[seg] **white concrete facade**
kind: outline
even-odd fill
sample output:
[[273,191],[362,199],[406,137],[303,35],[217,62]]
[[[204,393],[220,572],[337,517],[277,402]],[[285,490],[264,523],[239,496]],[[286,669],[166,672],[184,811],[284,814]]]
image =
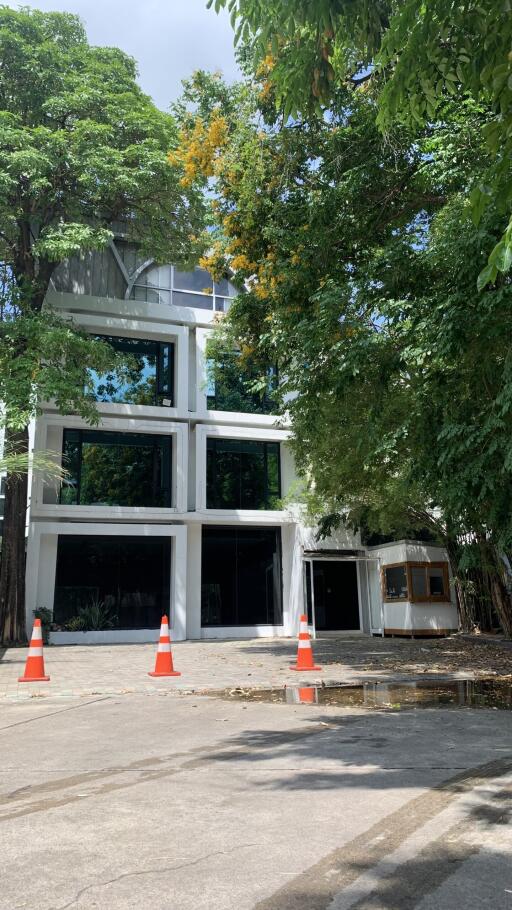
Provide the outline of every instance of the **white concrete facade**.
[[[383,603],[380,579],[382,565],[412,558],[404,546],[364,550],[359,539],[344,530],[328,541],[317,542],[313,530],[301,524],[300,509],[288,505],[279,510],[209,509],[206,496],[206,455],[208,438],[280,443],[281,499],[286,502],[296,480],[286,426],[273,415],[208,410],[206,392],[206,341],[218,316],[213,309],[89,294],[85,286],[75,293],[51,290],[47,302],[64,316],[92,334],[174,343],[174,398],[172,406],[129,404],[105,402],[98,405],[100,431],[166,436],[172,439],[172,485],[170,505],[164,508],[65,504],[59,502],[59,491],[37,477],[32,482],[27,559],[27,628],[31,628],[34,609],[42,606],[53,610],[58,539],[70,535],[158,538],[171,539],[170,599],[167,607],[174,639],[280,636],[296,635],[300,614],[307,609],[305,561],[329,561],[352,562],[357,583],[358,617],[353,629],[382,634],[387,624],[394,629],[457,628],[457,617],[451,593],[444,608]],[[230,625],[201,625],[203,529],[213,526],[235,528],[277,528],[280,536],[282,619],[278,624]],[[50,401],[35,426],[34,448],[51,450],[60,460],[64,430],[84,430],[87,425],[78,417],[61,415]],[[53,642],[144,641],[157,639],[158,628],[85,632],[53,631]],[[422,548],[424,559],[446,558]],[[346,628],[342,621],[343,607],[340,602],[340,629]],[[133,293],[133,275],[125,294]]]

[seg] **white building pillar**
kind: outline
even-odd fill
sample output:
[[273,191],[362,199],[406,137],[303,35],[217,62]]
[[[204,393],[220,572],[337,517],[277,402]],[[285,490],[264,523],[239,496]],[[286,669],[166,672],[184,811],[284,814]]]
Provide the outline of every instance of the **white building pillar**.
[[186,619],[187,609],[186,596],[187,574],[187,526],[174,526],[173,531],[174,544],[172,554],[172,572],[171,599],[173,607],[171,614],[171,627],[173,640],[184,640],[187,636]]
[[58,534],[39,534],[37,525],[31,524],[27,544],[26,575],[26,625],[27,635],[29,635],[33,624],[33,612],[39,607],[43,607],[53,610],[54,603],[55,581],[58,538]]
[[191,523],[188,527],[188,555],[187,578],[187,639],[201,639],[201,567],[202,545],[202,527],[200,523]]

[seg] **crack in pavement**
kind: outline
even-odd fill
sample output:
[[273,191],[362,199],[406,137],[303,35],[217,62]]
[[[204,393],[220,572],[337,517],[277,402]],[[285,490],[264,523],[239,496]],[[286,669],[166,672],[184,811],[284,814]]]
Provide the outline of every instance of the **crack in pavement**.
[[23,725],[46,718],[54,716],[83,707],[107,700],[108,696],[103,696],[103,697],[84,702],[54,711],[43,714],[40,714],[30,718],[0,727],[0,733],[18,726]]
[[255,847],[265,846],[259,843],[250,843],[238,845],[228,850],[215,851],[193,860],[176,865],[122,873],[114,878],[98,883],[92,883],[80,889],[72,900],[66,904],[49,908],[49,910],[67,910],[79,901],[82,896],[87,892],[95,888],[103,888],[127,878],[178,871],[185,868],[195,866],[213,857],[223,855],[229,855],[239,850]]

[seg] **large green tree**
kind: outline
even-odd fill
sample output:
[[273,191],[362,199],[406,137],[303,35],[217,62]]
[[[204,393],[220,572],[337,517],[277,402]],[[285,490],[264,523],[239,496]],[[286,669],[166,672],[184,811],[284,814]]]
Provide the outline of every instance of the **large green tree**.
[[[461,603],[467,622],[491,613],[512,634],[507,555],[512,549],[512,530],[508,505],[512,488],[510,330],[511,287],[505,276],[480,293],[475,280],[485,263],[487,249],[500,237],[500,211],[490,205],[477,228],[471,218],[465,189],[490,163],[483,132],[493,113],[468,99],[462,106],[446,100],[438,121],[422,129],[400,124],[385,135],[379,130],[377,106],[371,95],[342,86],[332,97],[329,113],[282,123],[263,71],[258,81],[231,89],[229,103],[199,76],[189,91],[197,119],[184,118],[180,153],[184,173],[199,182],[213,179],[217,194],[211,205],[216,224],[207,265],[214,273],[230,263],[249,290],[236,300],[223,327],[218,349],[237,343],[243,359],[278,364],[283,395],[292,420],[296,463],[310,485],[316,511],[329,517],[326,527],[342,519],[374,533],[411,533],[424,528],[448,545],[460,583]],[[223,115],[227,125],[210,159],[199,153],[194,137]]]
[[[90,47],[80,20],[72,15],[0,8],[0,14],[0,261],[2,265],[2,303],[0,315],[0,394],[2,417],[10,452],[21,455],[28,450],[28,425],[42,400],[54,399],[62,413],[75,412],[94,422],[95,412],[89,396],[88,367],[103,372],[117,362],[106,346],[82,334],[43,305],[55,266],[62,260],[108,244],[113,222],[123,221],[131,238],[156,261],[188,260],[203,208],[199,194],[182,186],[166,155],[177,134],[173,117],[158,110],[137,84],[135,62],[116,48]],[[24,636],[24,562],[27,474],[7,473],[0,587],[0,639],[15,640]]]
[[266,66],[268,78],[277,89],[277,106],[286,116],[328,108],[340,85],[373,82],[379,99],[378,123],[386,131],[396,121],[422,125],[438,120],[447,96],[462,101],[468,97],[487,106],[490,114],[483,128],[491,158],[485,171],[471,187],[473,217],[477,224],[487,206],[493,204],[501,230],[478,277],[479,286],[494,282],[499,272],[507,272],[512,264],[512,17],[509,3],[502,0],[408,0],[397,3],[384,0],[209,0],[209,6],[229,8],[238,39],[253,47],[254,59]]

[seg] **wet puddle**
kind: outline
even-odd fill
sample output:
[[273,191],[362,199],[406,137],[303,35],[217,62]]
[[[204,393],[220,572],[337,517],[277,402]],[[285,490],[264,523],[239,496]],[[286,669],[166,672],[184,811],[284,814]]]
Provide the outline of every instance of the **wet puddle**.
[[223,693],[226,698],[244,701],[273,703],[336,706],[341,707],[364,707],[374,709],[395,709],[415,707],[479,707],[512,710],[512,683],[490,679],[480,680],[418,681],[389,683],[371,682],[349,686],[289,686],[271,689],[233,689]]

